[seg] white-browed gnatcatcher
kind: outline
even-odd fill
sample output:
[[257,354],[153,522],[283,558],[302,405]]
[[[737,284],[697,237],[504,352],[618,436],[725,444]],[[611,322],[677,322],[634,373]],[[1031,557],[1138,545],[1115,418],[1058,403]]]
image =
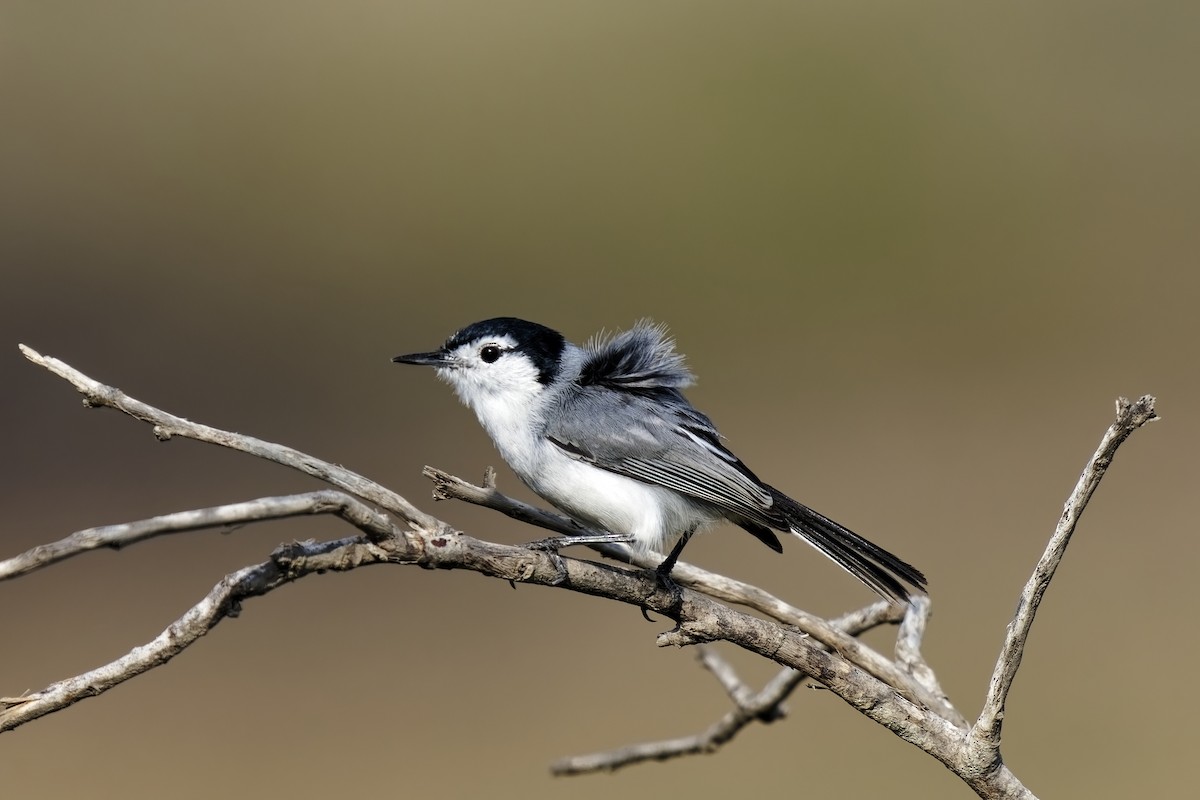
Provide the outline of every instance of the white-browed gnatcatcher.
[[506,462],[527,486],[576,521],[630,538],[639,548],[658,550],[679,537],[657,572],[666,581],[689,537],[701,527],[723,519],[742,527],[778,553],[783,549],[774,531],[792,532],[884,597],[907,603],[911,587],[923,591],[927,582],[920,570],[763,482],[724,446],[711,420],[689,403],[680,390],[694,381],[664,329],[645,322],[612,337],[595,337],[583,348],[570,343],[560,333],[536,323],[505,317],[476,322],[453,334],[438,351],[394,357],[394,362],[432,366],[476,415]]

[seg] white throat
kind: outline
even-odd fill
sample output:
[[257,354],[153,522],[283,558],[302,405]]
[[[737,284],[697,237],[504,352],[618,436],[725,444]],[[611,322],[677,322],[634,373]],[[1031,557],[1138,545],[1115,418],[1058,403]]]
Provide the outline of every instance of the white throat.
[[538,451],[544,426],[544,409],[549,402],[550,387],[537,381],[534,367],[526,361],[519,361],[499,381],[494,374],[484,381],[471,370],[438,369],[439,376],[453,387],[460,400],[473,411],[505,461],[521,476],[537,471]]

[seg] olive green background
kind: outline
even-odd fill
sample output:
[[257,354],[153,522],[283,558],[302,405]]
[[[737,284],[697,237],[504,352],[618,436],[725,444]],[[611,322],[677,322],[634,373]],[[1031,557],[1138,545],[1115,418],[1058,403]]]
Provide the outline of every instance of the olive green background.
[[[463,323],[509,313],[549,324],[576,340],[647,317],[668,323],[701,380],[689,394],[762,477],[909,559],[928,573],[935,611],[925,651],[957,705],[976,714],[1014,602],[1120,395],[1158,394],[1163,419],[1128,442],[1090,507],[1044,605],[1008,706],[1004,756],[1041,797],[1169,796],[1194,787],[1197,539],[1195,533],[1200,145],[1196,3],[354,2],[6,2],[0,5],[0,423],[4,445],[2,556],[92,525],[315,487],[309,478],[194,442],[156,443],[148,427],[109,411],[83,411],[72,389],[20,358],[21,341],[176,414],[293,445],[377,478],[471,534],[513,542],[540,535],[500,516],[456,503],[433,506],[419,468],[429,462],[475,479],[498,458],[470,415],[430,373],[390,365],[392,354],[432,348]],[[545,767],[556,757],[700,731],[729,706],[689,651],[661,650],[636,610],[568,593],[405,567],[310,578],[256,601],[164,668],[0,738],[0,785],[5,797],[727,797],[775,793],[832,797],[963,798],[970,793],[938,764],[822,691],[798,691],[786,722],[748,729],[720,753],[604,775],[552,780]],[[230,570],[261,559],[280,541],[346,533],[326,518],[175,537],[89,555],[0,586],[0,695],[14,695],[97,666],[152,638]],[[689,559],[750,581],[822,615],[869,602],[869,593],[797,542],[779,557],[732,527],[693,542]],[[755,686],[774,673],[769,665],[728,653]],[[530,497],[504,469],[501,488]]]

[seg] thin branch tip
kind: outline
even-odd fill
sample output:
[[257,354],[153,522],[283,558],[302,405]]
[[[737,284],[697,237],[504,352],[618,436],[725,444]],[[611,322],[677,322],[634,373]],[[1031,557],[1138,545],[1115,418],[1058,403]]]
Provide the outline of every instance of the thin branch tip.
[[[673,574],[682,591],[668,594],[637,568],[654,569],[661,555],[635,552],[561,515],[506,496],[497,489],[495,469],[487,467],[480,487],[428,464],[421,473],[433,482],[434,499],[456,499],[496,510],[522,522],[569,536],[620,563],[612,565],[475,539],[411,505],[400,495],[355,473],[286,446],[188,421],[142,402],[20,342],[23,356],[75,386],[88,406],[108,406],[148,424],[159,439],[179,437],[212,443],[295,469],[338,489],[247,501],[86,530],[0,562],[0,581],[99,547],[120,547],[167,533],[213,528],[224,531],[256,521],[316,513],[330,513],[357,529],[351,536],[329,541],[295,541],[279,545],[265,561],[232,572],[157,637],[106,665],[19,697],[0,697],[0,733],[99,693],[172,659],[227,617],[236,616],[244,599],[261,596],[304,576],[380,563],[472,571],[509,582],[554,586],[647,609],[677,624],[656,637],[659,647],[698,646],[698,660],[728,695],[732,707],[711,726],[693,735],[560,760],[550,768],[556,776],[615,770],[631,764],[715,752],[749,724],[771,722],[787,715],[785,700],[801,685],[836,694],[861,713],[945,764],[982,798],[1033,798],[1005,765],[999,751],[1006,699],[1020,665],[1037,608],[1082,514],[1120,444],[1142,425],[1159,419],[1154,395],[1116,399],[1116,413],[1070,497],[1046,550],[1026,584],[1004,640],[979,717],[970,725],[951,703],[921,650],[932,607],[924,592],[904,606],[881,600],[837,619],[823,620],[748,584],[680,562]],[[753,690],[709,643],[724,641],[783,667],[762,689]],[[871,627],[900,623],[893,661],[854,637]]]
[[1117,397],[1116,406],[1118,418],[1128,420],[1128,423],[1135,427],[1160,419],[1156,411],[1157,397],[1148,394],[1142,396],[1135,401],[1131,401],[1125,397]]
[[988,770],[1002,764],[999,753],[1006,700],[1022,660],[1032,625],[1043,597],[1056,572],[1081,517],[1122,443],[1135,431],[1147,423],[1159,419],[1155,410],[1156,397],[1144,394],[1135,401],[1119,396],[1116,402],[1116,418],[1105,432],[1096,450],[1085,466],[1065,505],[1057,525],[1043,553],[1021,593],[1016,613],[1010,622],[991,678],[983,707],[969,734],[969,760],[976,770]]
[[18,348],[21,353],[26,359],[35,364],[44,367],[48,367],[48,357],[31,347],[23,343],[18,343]]

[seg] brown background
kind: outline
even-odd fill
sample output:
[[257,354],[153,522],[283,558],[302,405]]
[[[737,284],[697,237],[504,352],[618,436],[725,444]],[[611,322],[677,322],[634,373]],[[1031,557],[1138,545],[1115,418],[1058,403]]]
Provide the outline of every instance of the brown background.
[[[429,508],[425,462],[474,477],[499,460],[471,417],[430,374],[389,365],[392,354],[433,347],[459,325],[495,314],[525,315],[580,338],[648,316],[669,323],[702,382],[690,393],[758,473],[926,569],[936,606],[926,651],[960,709],[975,714],[1013,604],[1119,394],[1158,393],[1163,420],[1130,441],[1090,508],[1046,602],[1010,703],[1004,751],[1013,769],[1044,797],[1164,796],[1191,788],[1195,747],[1195,494],[1198,193],[1196,3],[765,3],[5,3],[0,27],[0,212],[4,555],[97,524],[314,487],[305,477],[192,442],[156,443],[147,428],[111,412],[83,412],[73,391],[18,356],[20,340],[178,414],[297,446],[381,480]],[[2,737],[0,775],[5,797],[434,796],[720,797],[747,789],[830,796],[965,797],[968,792],[935,762],[820,691],[800,691],[785,723],[748,730],[719,755],[559,781],[545,771],[555,757],[696,731],[725,712],[726,700],[688,652],[654,648],[655,626],[624,606],[469,575],[379,568],[307,580],[258,601],[162,670]],[[263,557],[279,541],[345,532],[327,519],[176,537],[80,558],[0,587],[0,694],[16,694],[100,664],[151,638],[230,570]],[[828,615],[870,600],[864,589],[795,542],[779,557],[732,528],[694,542],[688,556]],[[501,517],[458,504],[431,509],[472,534],[515,542],[536,534]],[[732,653],[755,683],[773,671]],[[528,497],[505,470],[502,486]]]

